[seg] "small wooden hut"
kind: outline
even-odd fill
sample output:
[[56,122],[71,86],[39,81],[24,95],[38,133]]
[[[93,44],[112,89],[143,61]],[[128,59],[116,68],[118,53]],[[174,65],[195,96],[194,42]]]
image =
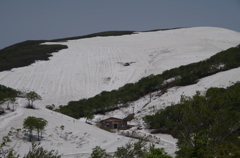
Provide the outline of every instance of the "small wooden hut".
[[127,128],[127,121],[125,121],[125,120],[113,117],[109,117],[111,118],[105,119],[100,121],[100,125],[103,127],[108,127],[112,129],[122,129]]

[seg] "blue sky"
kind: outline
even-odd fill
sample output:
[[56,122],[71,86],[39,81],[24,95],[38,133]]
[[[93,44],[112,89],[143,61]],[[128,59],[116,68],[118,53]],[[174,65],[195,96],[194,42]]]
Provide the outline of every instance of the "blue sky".
[[143,31],[148,30],[181,27],[190,27],[205,26],[220,27],[240,32],[240,22],[239,18],[240,12],[240,0],[117,0],[35,0],[0,0],[0,49],[16,43],[28,40],[38,40],[42,39],[46,40],[83,35],[104,31],[119,30]]

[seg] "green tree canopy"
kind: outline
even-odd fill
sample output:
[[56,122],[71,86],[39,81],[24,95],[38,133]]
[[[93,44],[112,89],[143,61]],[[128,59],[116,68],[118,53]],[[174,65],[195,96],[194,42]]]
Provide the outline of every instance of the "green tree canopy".
[[61,155],[58,155],[58,152],[54,150],[51,150],[49,151],[40,146],[40,143],[38,143],[32,142],[32,149],[22,158],[61,158]]
[[30,116],[25,119],[24,120],[23,126],[26,130],[27,128],[29,132],[29,140],[31,143],[32,139],[32,132],[33,130],[37,130],[38,136],[38,140],[40,140],[39,135],[40,132],[46,127],[47,123],[47,121],[45,119],[41,118],[37,118],[33,116]]
[[207,157],[233,157],[231,158],[239,157],[240,145],[240,131],[239,133],[240,125],[240,82],[239,82],[225,89],[223,88],[209,88],[205,94],[198,92],[193,97],[182,96],[180,102],[159,111],[155,114],[144,117],[144,120],[149,124],[150,128],[156,128],[160,131],[167,131],[170,133],[175,135],[178,139],[178,143],[177,143],[179,150],[176,152],[178,157],[194,157],[198,158]]
[[92,149],[92,152],[90,158],[111,158],[111,156],[106,153],[106,150],[102,149],[98,146],[96,146],[96,147]]
[[[43,133],[42,132],[45,128],[48,122],[44,119],[42,118],[37,118],[37,123],[36,121],[35,127],[37,131],[38,135],[38,140],[40,140],[40,136],[39,137],[40,132]],[[42,133],[41,135],[42,137]]]
[[150,149],[149,153],[147,153],[145,154],[145,158],[172,158],[172,156],[168,155],[164,150],[163,148],[156,148],[153,146],[151,146]]
[[29,140],[31,143],[32,139],[32,132],[35,128],[36,122],[37,122],[37,118],[33,116],[29,116],[28,118],[24,119],[23,128],[27,129],[29,132]]
[[35,92],[34,91],[30,91],[30,92],[26,94],[26,99],[27,99],[29,103],[30,104],[26,107],[33,108],[33,102],[37,100],[42,100],[41,96]]

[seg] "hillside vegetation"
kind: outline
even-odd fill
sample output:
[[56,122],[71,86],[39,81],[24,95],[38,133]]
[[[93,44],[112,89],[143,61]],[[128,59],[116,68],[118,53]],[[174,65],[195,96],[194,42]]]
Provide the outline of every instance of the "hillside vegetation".
[[177,152],[178,157],[240,157],[240,139],[239,141],[240,132],[240,82],[239,82],[225,89],[223,88],[209,88],[206,93],[201,95],[199,91],[192,97],[181,96],[181,101],[177,104],[172,105],[158,111],[157,114],[145,116],[144,120],[149,124],[150,128],[158,129],[158,132],[166,132],[174,135],[179,139],[177,144],[179,149]]
[[39,45],[42,43],[47,41],[25,41],[5,48],[1,50],[0,51],[0,71],[8,70],[12,70],[10,69],[14,68],[26,66],[27,66],[33,63],[37,60],[48,60],[48,59],[51,55],[51,53],[56,52],[62,49],[66,49],[68,47],[64,45]]
[[206,60],[180,67],[165,71],[161,74],[157,75],[151,75],[147,77],[141,78],[138,82],[134,83],[129,83],[122,87],[117,90],[113,90],[109,92],[104,91],[94,97],[87,99],[82,99],[78,101],[71,101],[66,105],[59,106],[59,109],[55,110],[57,111],[75,118],[84,117],[90,117],[94,113],[102,113],[122,107],[127,106],[131,102],[136,100],[144,96],[153,92],[158,91],[160,95],[164,93],[167,89],[176,86],[184,86],[196,83],[200,79],[207,76],[212,75],[216,73],[238,67],[240,66],[240,45],[237,46],[224,51],[220,52]]
[[0,104],[4,103],[5,101],[11,98],[13,98],[17,97],[18,93],[18,91],[11,88],[7,87],[3,85],[0,85]]

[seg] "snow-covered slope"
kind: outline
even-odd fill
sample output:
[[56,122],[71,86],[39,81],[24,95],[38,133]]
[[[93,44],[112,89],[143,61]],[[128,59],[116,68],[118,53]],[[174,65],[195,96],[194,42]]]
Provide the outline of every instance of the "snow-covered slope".
[[[78,156],[84,157],[78,153],[90,153],[92,148],[98,145],[105,149],[109,152],[113,152],[118,147],[126,143],[130,139],[101,130],[96,127],[63,115],[44,109],[45,105],[53,104],[58,105],[66,104],[72,100],[77,100],[94,96],[104,90],[108,90],[116,89],[130,82],[136,82],[141,78],[148,75],[161,73],[165,70],[206,59],[220,51],[240,44],[240,33],[220,28],[204,27],[197,28],[187,28],[174,30],[151,32],[143,32],[129,35],[110,37],[97,37],[93,38],[67,41],[62,43],[68,46],[68,49],[62,50],[51,57],[49,61],[39,61],[27,67],[13,69],[10,71],[0,72],[0,84],[22,90],[28,91],[33,90],[42,96],[43,100],[36,102],[37,110],[31,110],[23,108],[26,101],[23,99],[18,99],[19,105],[16,111],[0,117],[0,137],[4,136],[12,127],[17,128],[21,128],[25,118],[29,116],[41,117],[47,120],[49,123],[45,132],[42,144],[46,149],[57,149],[60,153],[64,153],[66,157],[73,157],[74,152]],[[160,97],[154,96],[153,101],[143,108],[149,101],[148,96],[137,101],[128,108],[108,113],[108,116],[96,116],[95,121],[99,118],[105,118],[109,116],[123,117],[132,112],[134,106],[136,112],[139,111],[132,123],[139,125],[143,123],[141,119],[145,114],[149,114],[164,106],[168,106],[173,102],[177,102],[182,94],[189,95],[193,95],[196,90],[204,91],[208,87],[216,86],[225,87],[229,85],[233,82],[240,81],[240,68],[220,73],[200,80],[197,84],[184,87],[173,88]],[[22,155],[27,152],[30,144],[21,140],[15,138],[12,145],[17,142],[16,147]],[[176,148],[174,140],[167,140],[163,138],[160,146],[166,148],[168,152],[172,154]],[[64,131],[59,130],[61,125],[65,127]],[[127,62],[130,66],[124,66]],[[66,131],[69,137],[66,137]]]
[[[62,105],[71,100],[78,100],[82,98],[87,98],[92,97],[104,90],[109,91],[120,87],[129,82],[136,82],[141,78],[148,75],[161,73],[165,70],[205,59],[222,50],[235,46],[240,43],[240,33],[224,29],[207,27],[201,27],[197,28],[187,28],[174,30],[151,32],[138,33],[131,35],[108,37],[102,37],[74,40],[61,43],[68,46],[69,48],[54,54],[49,61],[39,61],[27,67],[14,69],[13,70],[0,73],[0,83],[7,86],[26,91],[33,90],[42,96],[43,100],[38,103],[42,106],[49,104]],[[130,66],[124,66],[123,63],[130,63]]]
[[[48,126],[47,124],[46,130],[43,135],[44,137],[42,141],[41,145],[48,150],[53,149],[58,150],[60,154],[69,155],[79,153],[91,153],[92,149],[97,146],[100,146],[105,149],[109,152],[114,152],[117,146],[121,146],[125,144],[129,139],[119,135],[102,130],[95,126],[87,124],[86,123],[58,113],[42,108],[34,110],[29,109],[19,106],[16,111],[2,116],[0,118],[0,137],[6,136],[13,126],[15,129],[22,128],[24,119],[30,116],[41,117],[48,121]],[[15,145],[15,150],[17,150],[19,154],[24,155],[30,148],[30,144],[26,140],[18,139],[14,136],[9,144],[11,145]],[[20,105],[24,104],[25,100],[20,98],[18,101]],[[64,130],[59,129],[63,124]],[[36,134],[34,131],[34,135]]]

